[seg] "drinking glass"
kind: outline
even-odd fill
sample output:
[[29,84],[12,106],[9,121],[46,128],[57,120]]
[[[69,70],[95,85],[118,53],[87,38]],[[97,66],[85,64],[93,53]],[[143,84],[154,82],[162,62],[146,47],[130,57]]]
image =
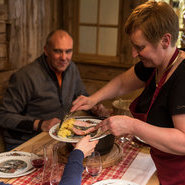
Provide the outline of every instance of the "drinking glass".
[[91,155],[87,157],[86,164],[86,171],[92,176],[93,180],[92,185],[94,182],[94,178],[96,175],[97,177],[100,172],[101,172],[102,168],[102,163],[100,153],[96,151],[94,151]]
[[37,143],[32,145],[31,154],[31,158],[30,158],[32,166],[35,168],[39,168],[43,167],[44,163],[44,153],[43,149],[42,144]]
[[62,174],[59,167],[59,163],[58,160],[59,162],[58,155],[58,149],[60,148],[60,144],[62,143],[58,143],[54,145],[53,150],[52,166],[51,167],[50,183],[50,185],[58,185],[61,179]]
[[62,172],[59,167],[58,158],[58,149],[60,145],[60,143],[56,143],[58,144],[46,146],[44,147],[45,161],[43,173],[42,180],[42,185],[58,185],[60,181],[62,173],[60,172]]

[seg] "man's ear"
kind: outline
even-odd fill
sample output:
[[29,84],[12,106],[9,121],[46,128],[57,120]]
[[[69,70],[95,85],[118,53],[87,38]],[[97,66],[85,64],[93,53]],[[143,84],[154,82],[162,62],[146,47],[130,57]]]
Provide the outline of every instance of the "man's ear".
[[48,55],[47,46],[44,46],[44,53],[47,57]]
[[162,47],[165,49],[169,47],[170,44],[171,46],[171,41],[172,37],[170,33],[165,33],[167,34],[164,34],[161,40]]

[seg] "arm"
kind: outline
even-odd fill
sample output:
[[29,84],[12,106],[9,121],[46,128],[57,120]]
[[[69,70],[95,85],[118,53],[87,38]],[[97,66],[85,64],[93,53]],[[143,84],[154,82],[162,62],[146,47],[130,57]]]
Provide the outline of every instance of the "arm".
[[98,142],[99,141],[92,141],[91,143],[90,138],[92,138],[88,135],[80,140],[77,144],[74,151],[71,152],[69,157],[68,162],[65,167],[63,175],[61,180],[59,184],[62,185],[81,185],[81,181],[83,169],[83,158],[89,155],[93,152],[95,147]]
[[33,130],[33,124],[34,118],[29,116],[24,116],[24,112],[26,108],[26,103],[29,99],[30,98],[33,91],[32,87],[29,81],[26,77],[22,78],[22,76],[14,74],[15,75],[12,75],[9,82],[9,86],[3,98],[3,101],[0,107],[0,126],[4,128],[8,128],[19,131],[23,130],[19,127],[19,123],[22,121],[27,121],[28,125],[29,125],[27,129],[26,128],[22,129],[26,132],[29,132]]
[[78,110],[87,110],[91,108],[99,102],[104,100],[114,98],[114,97],[123,95],[135,90],[144,86],[145,83],[139,79],[136,75],[134,71],[134,67],[132,67],[132,68],[116,77],[112,80],[109,83],[89,97],[88,98],[83,96],[78,97],[73,103],[73,108],[72,106],[71,112]]
[[121,136],[127,134],[129,134],[137,136],[143,140],[148,144],[164,152],[165,152],[178,155],[185,155],[185,127],[182,123],[182,120],[184,123],[185,117],[185,113],[184,115],[180,115],[174,116],[173,117],[175,128],[165,128],[154,126],[140,120],[126,116],[114,116],[110,117],[102,122],[103,131],[108,129],[116,136]]
[[82,151],[78,150],[75,150],[71,152],[69,157],[68,162],[65,167],[62,178],[59,184],[60,185],[80,185],[81,183],[82,173],[84,169],[82,164],[83,164],[84,155]]
[[[26,133],[32,134],[33,132],[38,131],[38,124],[40,120],[35,120],[37,119],[33,116],[29,116],[32,114],[28,114],[27,110],[29,103],[34,101],[35,95],[34,87],[33,82],[28,73],[20,71],[12,75],[9,82],[9,86],[3,98],[3,102],[0,106],[0,126],[4,128]],[[44,131],[48,131],[52,126],[60,121],[59,119],[55,118],[50,120],[44,120],[42,123],[40,132],[42,130]]]

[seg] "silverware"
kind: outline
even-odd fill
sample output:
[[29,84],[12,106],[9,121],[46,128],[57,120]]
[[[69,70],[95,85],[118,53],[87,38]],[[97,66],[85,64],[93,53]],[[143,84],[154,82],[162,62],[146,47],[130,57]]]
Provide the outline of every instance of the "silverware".
[[94,137],[93,136],[91,140],[90,138],[90,141],[94,141],[95,140],[100,139],[110,134],[111,134],[109,130],[107,130],[105,131]]

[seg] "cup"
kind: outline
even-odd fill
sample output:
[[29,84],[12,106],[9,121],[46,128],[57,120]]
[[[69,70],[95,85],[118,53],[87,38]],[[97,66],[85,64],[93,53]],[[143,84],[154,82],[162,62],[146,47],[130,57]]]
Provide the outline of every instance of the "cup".
[[37,143],[32,145],[31,154],[31,158],[30,158],[32,166],[35,168],[40,168],[44,166],[44,151],[41,143]]
[[91,155],[87,157],[86,162],[86,170],[89,174],[90,175],[92,176],[93,180],[92,185],[94,182],[94,178],[96,175],[97,177],[100,172],[101,172],[102,168],[102,163],[100,153],[96,151],[94,151]]

